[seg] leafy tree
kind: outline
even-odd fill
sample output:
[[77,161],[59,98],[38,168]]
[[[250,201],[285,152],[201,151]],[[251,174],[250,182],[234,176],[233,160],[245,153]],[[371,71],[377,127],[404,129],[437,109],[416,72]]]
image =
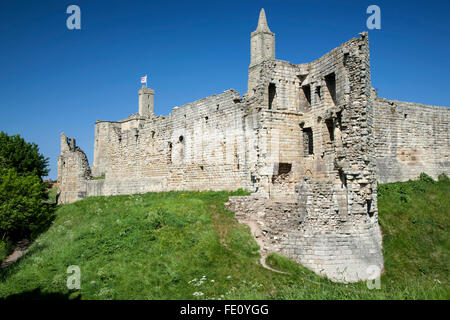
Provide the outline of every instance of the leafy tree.
[[48,197],[47,184],[42,181],[42,176],[48,175],[48,159],[39,153],[39,147],[34,143],[28,143],[18,135],[10,136],[2,131],[0,134],[0,241],[11,240],[18,240],[25,237],[32,238],[49,225],[53,217],[54,207],[47,203]]
[[49,159],[40,154],[38,146],[34,143],[28,143],[18,135],[9,136],[6,132],[0,131],[0,168],[14,168],[20,174],[25,174],[29,173],[34,174],[40,177],[46,176],[49,172],[48,167],[48,163]]
[[31,174],[20,174],[13,168],[0,168],[0,239],[11,239],[16,240],[25,237],[33,237],[47,227],[53,218],[53,207],[45,202],[48,197],[46,189],[46,185],[37,175]]

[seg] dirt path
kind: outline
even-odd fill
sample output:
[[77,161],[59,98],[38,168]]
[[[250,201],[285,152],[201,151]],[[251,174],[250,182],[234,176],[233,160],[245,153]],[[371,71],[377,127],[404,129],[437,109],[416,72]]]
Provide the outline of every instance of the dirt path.
[[[288,273],[274,269],[267,265],[266,259],[269,254],[265,249],[264,251],[264,246],[263,242],[261,238],[263,235],[258,225],[255,221],[251,220],[244,220],[239,218],[235,216],[239,223],[243,223],[249,226],[254,239],[255,239],[260,248],[259,251],[261,255],[260,262],[263,267],[271,271],[279,273],[287,274]],[[219,223],[220,215],[215,211],[216,207],[213,203],[210,206],[214,213],[213,212],[214,225],[219,236],[220,241],[222,245],[229,249],[227,245],[225,240],[226,236],[229,231],[229,228],[231,224],[227,223]],[[218,226],[222,226],[219,228]]]
[[269,254],[270,253],[265,250],[264,249],[264,244],[261,238],[263,235],[258,225],[255,221],[251,220],[242,220],[241,223],[244,223],[248,225],[256,241],[260,247],[260,251],[261,257],[260,262],[263,267],[271,271],[284,274],[288,274],[285,272],[274,269],[267,265],[266,260],[266,259]]
[[25,254],[28,249],[30,245],[30,243],[28,239],[23,239],[17,243],[14,250],[12,254],[10,255],[1,263],[0,268],[3,268],[8,266],[16,261]]

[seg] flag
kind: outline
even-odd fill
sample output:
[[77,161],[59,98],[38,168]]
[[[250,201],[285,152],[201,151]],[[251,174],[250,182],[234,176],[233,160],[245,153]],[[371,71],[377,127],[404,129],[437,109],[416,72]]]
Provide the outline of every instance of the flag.
[[141,83],[147,83],[147,75],[143,77],[141,77]]

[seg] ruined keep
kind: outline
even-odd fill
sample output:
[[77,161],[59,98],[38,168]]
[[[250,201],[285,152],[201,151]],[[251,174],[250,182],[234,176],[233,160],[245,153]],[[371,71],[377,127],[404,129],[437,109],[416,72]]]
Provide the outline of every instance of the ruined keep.
[[295,64],[275,58],[275,34],[271,32],[262,8],[256,30],[251,33],[251,59],[248,76],[248,91],[242,97],[232,89],[173,109],[168,116],[154,116],[154,90],[143,86],[139,91],[139,112],[121,121],[96,121],[95,126],[94,159],[91,169],[86,156],[73,140],[61,134],[61,153],[58,159],[59,203],[69,203],[89,196],[127,194],[175,190],[234,190],[242,188],[253,192],[250,197],[231,197],[226,206],[236,212],[237,219],[248,224],[261,247],[263,257],[269,252],[278,252],[335,281],[349,282],[368,279],[383,268],[382,241],[378,220],[377,199],[377,183],[409,180],[424,172],[435,178],[442,173],[449,174],[449,108],[386,100],[378,97],[371,84],[368,34],[364,32],[313,62],[301,64]]

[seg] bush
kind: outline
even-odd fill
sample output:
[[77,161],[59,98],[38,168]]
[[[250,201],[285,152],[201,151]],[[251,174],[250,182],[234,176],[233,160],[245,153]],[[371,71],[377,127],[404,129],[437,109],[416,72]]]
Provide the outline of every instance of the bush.
[[2,131],[0,133],[0,168],[14,168],[20,174],[34,174],[40,177],[46,176],[49,172],[48,168],[48,159],[39,153],[39,147],[34,143],[28,143],[18,135],[10,136]]
[[12,251],[13,246],[12,245],[11,241],[7,240],[0,240],[0,263],[5,260]]
[[29,174],[20,174],[13,168],[6,169],[2,168],[0,171],[0,239],[5,239],[18,240],[28,236],[32,238],[47,227],[53,218],[53,206],[44,202],[48,200],[46,185],[37,175]]
[[421,173],[419,177],[419,180],[423,182],[430,183],[435,183],[435,182],[432,177],[431,177],[425,173]]
[[443,173],[438,176],[438,181],[441,182],[448,182],[450,179],[445,173]]

